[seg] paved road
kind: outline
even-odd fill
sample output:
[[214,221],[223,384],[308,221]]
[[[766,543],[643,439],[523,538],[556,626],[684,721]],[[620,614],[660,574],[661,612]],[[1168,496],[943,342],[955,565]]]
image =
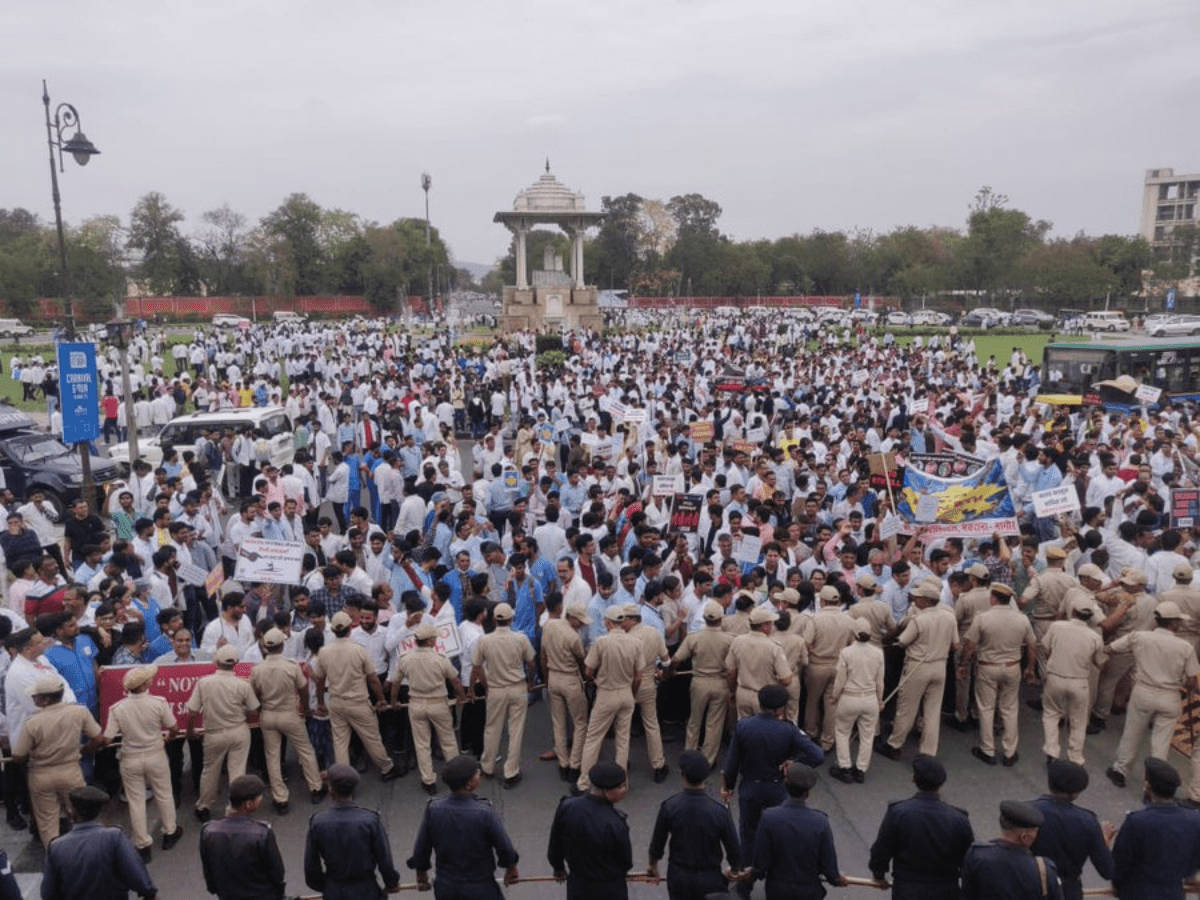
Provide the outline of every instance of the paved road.
[[[1034,798],[1045,790],[1039,715],[1023,706],[1021,758],[1014,768],[988,767],[969,756],[976,736],[947,731],[943,734],[940,757],[950,773],[944,795],[948,801],[969,811],[978,839],[989,840],[998,835],[997,804],[1003,798]],[[523,756],[524,782],[508,791],[495,781],[485,781],[479,792],[490,800],[503,817],[521,857],[520,871],[527,876],[549,874],[545,855],[547,831],[558,800],[566,791],[554,763],[539,762],[536,755],[551,744],[546,703],[532,705]],[[842,872],[867,876],[866,858],[887,802],[912,793],[908,763],[916,753],[910,742],[903,764],[876,757],[864,785],[844,785],[831,779],[823,767],[811,804],[830,815]],[[383,811],[397,864],[408,883],[413,874],[402,866],[411,849],[426,797],[415,773],[385,785],[373,771],[364,777],[361,802]],[[643,867],[655,814],[660,801],[680,788],[675,761],[682,745],[676,741],[666,746],[673,775],[662,785],[653,784],[643,742],[634,738],[631,761],[631,791],[622,806],[632,829],[635,865]],[[182,799],[180,820],[188,831],[179,846],[166,854],[156,849],[150,869],[165,900],[204,897],[198,853],[198,825],[190,813],[195,799],[188,786]],[[1107,733],[1089,739],[1089,768],[1093,781],[1082,802],[1117,825],[1127,811],[1140,805],[1140,782],[1132,778],[1129,789],[1117,790],[1104,776],[1120,734],[1111,728]],[[260,815],[275,827],[289,874],[288,895],[309,893],[302,883],[302,853],[307,822],[311,811],[298,772],[291,779],[293,802],[291,814],[279,818],[266,805]],[[0,834],[19,871],[31,872],[40,868],[41,852],[29,843],[27,834],[16,835],[0,824]],[[565,889],[552,884],[516,886],[507,893],[515,900],[565,897]],[[633,885],[630,896],[636,899],[666,897],[665,886]],[[114,802],[106,817],[110,823],[129,826],[125,809]],[[868,887],[831,890],[834,896],[880,896]],[[1085,871],[1085,887],[1102,885],[1091,870]],[[1173,756],[1187,783],[1187,761]],[[24,879],[31,889],[38,879],[34,876]],[[152,829],[157,818],[151,805]]]

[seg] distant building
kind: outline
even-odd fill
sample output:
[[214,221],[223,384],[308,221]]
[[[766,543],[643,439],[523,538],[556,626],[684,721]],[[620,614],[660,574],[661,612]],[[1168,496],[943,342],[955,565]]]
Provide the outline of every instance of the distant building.
[[1200,174],[1176,175],[1171,167],[1146,170],[1142,207],[1140,233],[1154,247],[1171,243],[1171,233],[1177,228],[1184,226],[1200,226]]

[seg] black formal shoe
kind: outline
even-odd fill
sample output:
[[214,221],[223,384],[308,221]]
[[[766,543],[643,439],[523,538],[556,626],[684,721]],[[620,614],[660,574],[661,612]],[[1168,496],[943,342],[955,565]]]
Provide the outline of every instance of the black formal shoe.
[[573,783],[570,787],[570,795],[574,797],[581,796],[586,792],[577,786],[579,785]]
[[1002,761],[1005,767],[1012,767],[1019,761],[1019,753],[1015,752],[1010,756],[1004,757]]
[[829,769],[830,776],[841,782],[848,784],[852,784],[854,780],[853,776],[850,770],[833,765]]
[[430,796],[436,796],[438,792],[438,788],[436,782],[432,783],[426,783],[422,782],[422,789]]
[[202,823],[208,822],[211,818],[211,812],[207,809],[196,808],[194,812],[196,819]]
[[970,720],[959,720],[955,718],[951,718],[947,723],[949,727],[961,733],[966,733],[972,730],[972,724]]
[[996,766],[996,759],[994,755],[990,755],[983,751],[981,747],[977,746],[971,748],[972,756],[990,766]]
[[394,763],[392,767],[381,775],[381,781],[388,782],[398,779],[405,773],[401,771],[400,766]]
[[152,857],[152,845],[148,845],[137,849],[138,854],[144,864],[150,864]]
[[581,770],[577,768],[568,768],[568,777],[567,779],[569,783],[573,784],[577,782],[581,774]]
[[1114,785],[1120,788],[1125,788],[1127,784],[1126,776],[1110,766],[1106,771],[1105,774]]
[[900,759],[902,752],[900,748],[894,748],[882,739],[877,737],[874,743],[874,751],[879,754],[889,759],[894,760]]
[[313,804],[319,804],[324,800],[328,793],[328,788],[324,785],[318,789],[314,790],[310,792],[310,799]]
[[15,830],[24,830],[29,827],[29,822],[19,813],[15,813],[15,814],[8,816],[6,821],[9,827]]
[[178,826],[172,834],[163,834],[162,839],[162,849],[165,851],[169,850],[177,844],[183,836],[184,830],[182,826]]
[[558,766],[560,780],[566,782],[570,782],[570,770],[568,767]]
[[856,768],[852,768],[851,772],[854,782],[860,784],[865,782],[865,772]]
[[503,780],[503,784],[506,789],[510,789],[514,787],[523,780],[523,775],[519,772],[512,777],[508,777]]
[[653,775],[653,781],[656,783],[661,783],[666,780],[670,771],[669,766],[664,764],[661,768],[654,770]]
[[273,802],[273,807],[277,815],[287,815],[290,809],[289,803],[285,801],[286,802]]
[[1106,728],[1106,720],[1095,717],[1091,717],[1086,728],[1086,733],[1089,735],[1095,735],[1103,732]]

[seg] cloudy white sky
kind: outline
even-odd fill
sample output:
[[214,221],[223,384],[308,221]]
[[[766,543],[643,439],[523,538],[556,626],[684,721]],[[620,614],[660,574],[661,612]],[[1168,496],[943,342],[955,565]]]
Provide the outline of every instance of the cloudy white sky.
[[962,226],[974,191],[988,183],[1032,216],[1053,221],[1056,234],[1137,232],[1144,169],[1168,165],[1178,172],[1200,172],[1200,68],[1195,64],[1200,8],[1196,0],[905,0],[340,0],[208,0],[204,3],[78,0],[7,3],[0,45],[0,207],[24,207],[52,220],[40,80],[48,78],[52,100],[73,102],[101,154],[86,170],[70,167],[61,182],[69,222],[102,212],[126,216],[141,194],[159,190],[196,225],[201,212],[227,203],[255,221],[293,191],[377,221],[424,214],[420,172],[432,173],[431,215],[460,260],[489,263],[507,249],[507,232],[490,220],[551,161],[554,173],[597,209],[602,195],[630,192],[661,198],[695,190],[722,204],[721,229],[739,239],[860,226],[883,230],[902,224]]

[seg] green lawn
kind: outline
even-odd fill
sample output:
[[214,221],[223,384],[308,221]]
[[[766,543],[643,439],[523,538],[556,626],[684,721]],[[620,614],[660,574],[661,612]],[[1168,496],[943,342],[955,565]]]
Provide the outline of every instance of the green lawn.
[[[977,356],[981,364],[985,363],[989,357],[994,355],[998,366],[1002,369],[1010,357],[1014,347],[1021,347],[1030,361],[1040,366],[1044,344],[1049,342],[1051,335],[1048,331],[1024,334],[1008,334],[989,336],[974,336]],[[1070,341],[1080,341],[1085,339],[1077,336],[1067,337],[1055,334],[1055,340]],[[911,343],[911,337],[897,335],[897,343],[903,345]]]

